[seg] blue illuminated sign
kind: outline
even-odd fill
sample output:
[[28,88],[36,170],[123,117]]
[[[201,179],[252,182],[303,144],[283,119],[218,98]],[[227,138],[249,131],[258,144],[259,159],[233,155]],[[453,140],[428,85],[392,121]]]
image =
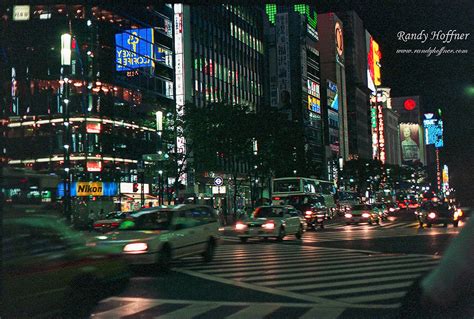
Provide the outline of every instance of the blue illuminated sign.
[[338,94],[336,94],[333,101],[331,103],[330,107],[335,110],[338,111],[338,106],[339,108],[338,101]]
[[436,148],[439,148],[444,146],[443,137],[443,124],[442,120],[440,120],[431,118],[429,119],[424,119],[423,123],[425,130],[425,135],[426,145],[430,145],[434,144]]
[[153,29],[132,29],[115,35],[116,53],[116,71],[124,71],[144,67],[153,67],[153,44],[154,40],[153,35]]

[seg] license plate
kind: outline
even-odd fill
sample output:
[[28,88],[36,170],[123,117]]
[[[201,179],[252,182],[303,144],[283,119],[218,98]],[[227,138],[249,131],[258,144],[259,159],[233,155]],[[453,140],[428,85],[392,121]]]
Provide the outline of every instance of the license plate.
[[249,234],[253,235],[257,235],[258,234],[258,230],[256,229],[251,229],[249,233]]

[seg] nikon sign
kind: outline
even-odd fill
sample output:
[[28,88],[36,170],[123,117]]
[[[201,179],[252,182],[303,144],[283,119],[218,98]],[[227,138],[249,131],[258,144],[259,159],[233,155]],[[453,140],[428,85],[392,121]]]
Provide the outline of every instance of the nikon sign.
[[77,196],[103,196],[103,187],[102,182],[78,182],[76,185]]
[[[75,197],[76,196],[80,197],[93,196],[116,196],[118,193],[118,184],[110,182],[72,182],[71,185],[71,196]],[[58,186],[58,196],[63,198],[64,194],[64,186],[62,182]]]

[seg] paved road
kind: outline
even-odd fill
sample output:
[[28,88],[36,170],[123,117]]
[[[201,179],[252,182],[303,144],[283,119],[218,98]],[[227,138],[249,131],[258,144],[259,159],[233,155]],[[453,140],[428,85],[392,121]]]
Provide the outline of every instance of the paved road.
[[397,218],[378,226],[359,225],[355,226],[339,225],[336,220],[326,230],[305,233],[301,241],[289,235],[283,242],[256,240],[251,240],[246,244],[241,244],[236,237],[226,235],[218,248],[214,262],[204,264],[198,256],[176,261],[172,271],[166,274],[158,274],[147,268],[137,269],[128,289],[120,295],[102,301],[94,311],[93,318],[388,318],[395,313],[405,293],[414,280],[436,267],[447,244],[461,229],[437,227],[419,230],[413,221]]

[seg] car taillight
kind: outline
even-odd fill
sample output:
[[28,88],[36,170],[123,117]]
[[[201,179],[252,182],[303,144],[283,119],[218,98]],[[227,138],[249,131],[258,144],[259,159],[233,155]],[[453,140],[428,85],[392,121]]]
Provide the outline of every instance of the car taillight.
[[305,211],[305,215],[308,216],[312,215],[312,211]]
[[363,212],[362,217],[366,218],[370,217],[370,214],[368,213],[364,213]]
[[97,223],[93,225],[94,228],[98,228],[103,226],[103,224]]
[[268,222],[264,224],[262,224],[262,228],[269,229],[273,229],[275,228],[275,224],[272,222]]
[[111,225],[113,227],[118,227],[120,223],[116,222],[112,222]]
[[347,212],[344,216],[347,218],[352,218],[352,214],[348,213]]
[[390,212],[394,212],[395,210],[395,208],[390,208],[389,210]]
[[433,212],[432,212],[428,214],[428,218],[434,219],[435,217],[436,219],[436,214]]
[[142,252],[148,250],[148,245],[145,243],[129,243],[131,244],[127,244],[123,249],[124,252]]
[[236,222],[235,229],[238,230],[242,230],[247,228],[247,225],[240,222],[238,222],[237,224]]

